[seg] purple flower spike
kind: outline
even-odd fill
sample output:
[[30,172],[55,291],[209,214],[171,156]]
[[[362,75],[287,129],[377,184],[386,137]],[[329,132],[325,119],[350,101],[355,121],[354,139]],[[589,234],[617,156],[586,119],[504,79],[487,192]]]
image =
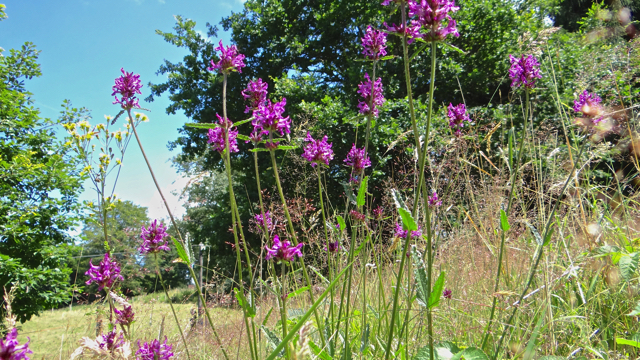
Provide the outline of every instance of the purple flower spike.
[[452,297],[452,290],[445,288],[442,294],[442,296],[446,299],[450,300]]
[[250,81],[246,89],[241,92],[243,96],[250,104],[246,106],[245,113],[249,113],[258,109],[265,104],[267,97],[267,91],[268,85],[265,81],[264,83],[260,77],[255,81]]
[[390,26],[385,22],[383,24],[389,32],[395,33],[399,36],[403,36],[406,32],[408,38],[407,43],[412,44],[416,38],[421,38],[422,36],[420,33],[421,25],[416,21],[412,19],[410,27],[402,24],[398,25],[394,24]]
[[0,359],[5,360],[28,360],[31,358],[26,355],[34,353],[28,347],[30,340],[29,338],[26,344],[20,345],[17,339],[17,328],[12,328],[8,333],[4,339],[0,339]]
[[604,119],[601,117],[599,117],[603,112],[601,104],[601,98],[596,94],[592,94],[585,90],[579,97],[579,100],[574,100],[574,106],[573,108],[575,112],[581,113],[585,116],[590,117],[594,117],[593,122],[595,124],[597,124]]
[[266,260],[275,259],[279,263],[283,262],[288,263],[294,260],[295,256],[302,257],[301,249],[304,244],[300,243],[296,246],[291,246],[290,242],[285,240],[281,242],[278,235],[274,235],[274,244],[272,248],[264,247],[267,251]]
[[93,281],[99,285],[99,291],[106,287],[107,288],[111,289],[114,283],[118,280],[124,280],[120,273],[120,268],[115,260],[111,260],[109,253],[106,253],[103,259],[98,266],[94,266],[90,259],[89,269],[84,273],[91,278],[86,283],[86,285],[90,285]]
[[130,305],[125,305],[122,311],[121,311],[114,307],[115,318],[115,323],[127,326],[132,324],[134,320],[135,315]]
[[358,182],[358,176],[362,173],[364,169],[371,166],[371,162],[368,156],[365,159],[365,153],[364,148],[358,149],[354,143],[351,149],[344,160],[345,164],[352,167],[351,182]]
[[145,342],[142,346],[139,339],[138,342],[139,350],[136,351],[136,355],[138,360],[168,360],[175,355],[172,351],[173,346],[167,344],[167,338],[165,335],[164,343],[160,343],[157,339],[155,339],[149,343]]
[[314,167],[319,164],[329,165],[329,161],[333,160],[334,154],[332,148],[332,143],[328,143],[327,140],[328,139],[326,135],[320,140],[314,140],[309,132],[305,141],[309,142],[305,146],[302,157],[311,162],[311,166]]
[[376,60],[386,55],[386,46],[387,36],[384,32],[377,30],[368,25],[365,36],[362,39],[362,45],[364,49],[362,53],[369,59]]
[[466,111],[465,104],[462,103],[455,106],[455,107],[450,103],[448,107],[448,113],[447,115],[449,119],[449,125],[451,129],[455,131],[456,136],[461,136],[461,130],[464,126],[464,121],[471,123],[471,121]]
[[255,218],[256,223],[261,231],[265,228],[265,222],[266,220],[266,227],[269,232],[272,232],[275,228],[269,211],[266,211],[264,215],[264,220],[262,215],[260,214],[256,214],[254,218]]
[[[115,97],[113,104],[120,104],[123,110],[124,109],[140,108],[139,103],[135,95],[137,94],[141,94],[140,90],[143,85],[141,83],[139,74],[133,75],[133,73],[126,73],[122,67],[121,71],[123,75],[115,79],[115,84],[112,88],[113,91],[111,95]],[[121,97],[119,99],[117,94]]]
[[428,198],[428,203],[429,207],[438,207],[442,205],[442,201],[440,200],[436,191],[433,191],[432,195]]
[[528,88],[534,88],[536,79],[541,79],[539,68],[540,65],[535,57],[529,54],[526,58],[523,54],[520,59],[516,58],[511,54],[509,57],[511,63],[511,67],[509,71],[509,75],[512,81],[511,87],[519,87],[523,85]]
[[139,248],[141,254],[153,253],[157,253],[161,250],[168,251],[170,250],[164,238],[169,236],[166,232],[165,224],[157,222],[159,221],[154,219],[148,228],[142,227],[140,238],[144,241]]
[[225,48],[222,43],[220,39],[219,46],[215,48],[216,52],[220,51],[221,53],[218,64],[211,60],[211,66],[206,69],[213,71],[217,71],[224,74],[228,74],[233,71],[237,71],[241,74],[241,68],[246,66],[243,61],[245,57],[244,55],[238,53],[238,48],[234,45],[228,46]]
[[[283,98],[281,102],[273,103],[269,100],[266,101],[268,102],[253,113],[255,118],[252,122],[254,129],[251,135],[252,139],[258,139],[265,135],[269,135],[274,133],[278,133],[283,137],[285,132],[290,134],[290,124],[291,122],[289,117],[283,117],[282,114],[285,110],[284,107],[286,104],[286,98]],[[264,145],[269,149],[277,149],[278,141],[272,141]]]
[[325,251],[327,251],[331,253],[336,253],[340,249],[340,245],[339,240],[334,241],[336,242],[328,242],[328,244],[326,248],[325,246]]
[[237,140],[238,130],[232,129],[233,123],[229,120],[225,121],[217,114],[219,126],[213,129],[208,129],[208,143],[212,144],[212,149],[221,153],[225,150],[225,135],[227,128],[229,135],[229,145],[232,153],[239,151],[237,144]]
[[112,352],[116,349],[122,347],[125,343],[124,335],[121,332],[118,337],[115,331],[111,331],[105,335],[100,335],[96,338],[96,342],[100,349],[109,350],[107,351]]
[[[456,22],[451,17],[449,13],[458,11],[459,9],[452,0],[419,0],[417,1],[409,1],[409,16],[417,18],[417,22],[428,32],[421,37],[426,41],[443,41],[450,33],[458,38],[459,34],[456,27]],[[445,19],[447,24],[443,26]]]
[[[407,238],[409,232],[408,230],[404,230],[402,226],[400,224],[396,223],[395,232],[395,236],[401,238]],[[421,237],[422,235],[421,227],[419,226],[418,230],[414,231],[411,231],[411,236],[414,237]]]
[[[364,101],[359,102],[358,107],[361,113],[367,115],[373,113],[374,118],[378,116],[378,108],[384,104],[385,100],[382,94],[382,85],[381,78],[376,79],[375,83],[373,85],[373,94],[372,91],[372,82],[367,72],[365,75],[365,82],[361,82],[358,86],[359,89],[358,92],[364,99]],[[373,99],[373,112],[370,108],[372,97]]]

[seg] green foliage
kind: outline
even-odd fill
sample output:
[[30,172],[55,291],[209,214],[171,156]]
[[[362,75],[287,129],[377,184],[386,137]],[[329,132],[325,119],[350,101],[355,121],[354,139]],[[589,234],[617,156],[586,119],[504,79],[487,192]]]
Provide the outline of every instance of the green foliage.
[[68,155],[65,147],[56,140],[53,128],[57,122],[40,117],[39,110],[33,106],[32,94],[25,90],[24,80],[42,75],[37,60],[38,52],[33,44],[27,43],[19,50],[11,50],[8,56],[0,56],[0,173],[0,287],[10,288],[15,287],[15,299],[12,307],[19,320],[23,322],[42,311],[68,302],[72,293],[72,287],[68,281],[70,270],[64,261],[71,248],[65,245],[71,242],[68,232],[79,219],[77,197],[82,188],[82,178],[76,169],[77,161]]

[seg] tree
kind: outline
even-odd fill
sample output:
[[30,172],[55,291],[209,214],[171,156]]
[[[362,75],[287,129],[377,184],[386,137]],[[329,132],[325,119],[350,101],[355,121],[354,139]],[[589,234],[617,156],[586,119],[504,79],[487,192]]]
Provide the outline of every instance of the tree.
[[[147,208],[139,206],[130,201],[116,201],[107,216],[107,227],[109,239],[109,250],[121,266],[121,275],[125,278],[120,284],[121,291],[128,296],[134,296],[139,294],[156,290],[155,262],[152,257],[148,259],[139,254],[140,236],[142,226],[148,227],[150,223],[147,213]],[[90,258],[95,266],[104,256],[105,250],[103,226],[95,219],[99,218],[97,205],[92,207],[94,214],[85,220],[82,236],[85,240],[81,249],[77,249],[72,265],[74,272],[69,280],[73,283],[83,284],[88,278],[85,273],[89,266]],[[160,266],[163,270],[163,277],[167,285],[174,287],[188,284],[188,270],[184,264],[175,264],[171,262],[179,256],[171,244],[172,251],[160,254]],[[85,288],[84,293],[92,295],[98,294],[97,285],[93,284]],[[94,298],[90,295],[89,300]]]
[[2,170],[0,174],[0,285],[8,290],[15,287],[15,296],[12,308],[19,321],[24,322],[43,310],[52,308],[69,301],[72,293],[72,287],[68,280],[71,271],[65,263],[71,241],[68,231],[78,219],[78,208],[77,196],[82,190],[82,179],[77,168],[75,159],[67,155],[66,149],[56,138],[53,129],[57,122],[41,118],[38,109],[33,106],[32,94],[25,90],[24,80],[42,75],[37,61],[38,52],[33,44],[27,43],[19,50],[10,50],[10,54],[4,58],[0,53],[0,166]]

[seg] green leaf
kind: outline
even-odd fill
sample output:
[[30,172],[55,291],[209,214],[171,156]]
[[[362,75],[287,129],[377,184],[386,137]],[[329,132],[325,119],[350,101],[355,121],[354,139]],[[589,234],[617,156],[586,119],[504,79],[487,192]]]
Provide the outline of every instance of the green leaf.
[[308,343],[309,347],[316,357],[317,357],[323,360],[332,360],[333,358],[326,352],[320,348],[311,340],[309,340]]
[[316,268],[312,266],[308,266],[322,281],[323,283],[328,284],[330,283],[328,279],[323,276]]
[[444,42],[442,42],[440,43],[451,49],[465,55],[468,53],[459,48],[451,44]]
[[404,226],[407,230],[413,231],[417,231],[417,226],[410,212],[407,210],[403,208],[398,208],[398,211],[402,219]]
[[249,150],[252,152],[266,152],[270,151],[269,149],[265,148],[254,148]]
[[636,341],[619,338],[616,338],[616,343],[620,345],[625,345],[632,346],[638,348],[640,348],[640,342]]
[[265,317],[262,323],[262,326],[265,326],[266,325],[271,314],[273,310],[273,306],[272,308],[270,308]]
[[268,344],[273,350],[274,359],[276,354],[279,356],[284,356],[283,344],[280,338],[273,332],[265,326],[261,324],[261,330],[265,333]]
[[627,314],[627,316],[639,316],[640,314],[640,301],[639,301],[634,309],[631,313]]
[[393,59],[397,56],[393,55],[389,55],[382,57],[378,59],[380,61],[384,61]]
[[628,282],[633,278],[638,268],[638,263],[640,259],[640,253],[632,253],[627,256],[622,256],[619,261],[618,265],[620,269],[621,274],[624,280]]
[[[525,222],[526,226],[529,228],[535,239],[537,244],[541,246],[544,244],[544,241],[543,241],[541,236],[537,230],[534,226],[527,222]],[[502,211],[501,213],[501,222],[502,220]]]
[[392,196],[392,197],[397,208],[400,208],[407,209],[405,204],[402,198],[402,196],[399,192],[398,190],[394,189],[391,190]]
[[368,176],[365,176],[360,185],[360,186],[357,197],[357,205],[358,207],[362,207],[365,203],[367,188]]
[[553,234],[554,232],[554,227],[551,227],[554,225],[551,225],[546,236],[544,240],[543,246],[547,246],[550,242]]
[[535,354],[535,349],[534,349],[537,338],[540,334],[540,330],[545,318],[547,308],[545,307],[536,324],[525,350],[523,360],[532,360]]
[[241,140],[246,141],[250,141],[250,138],[248,136],[240,134],[239,135],[238,133],[236,137]]
[[445,271],[442,271],[439,276],[434,285],[433,290],[430,294],[429,299],[428,308],[433,308],[439,305],[439,304],[442,294],[444,286],[445,278]]
[[484,353],[481,349],[473,347],[469,347],[464,350],[456,355],[460,354],[460,359],[471,360],[489,360],[488,356]]
[[416,297],[418,301],[418,304],[424,307],[427,307],[429,295],[429,289],[427,285],[427,276],[421,254],[417,250],[415,246],[412,246],[411,249],[412,257],[414,265],[414,272],[416,280]]
[[289,299],[299,295],[302,293],[303,293],[309,289],[309,286],[305,286],[305,287],[300,288],[293,292],[288,294],[287,297],[287,299]]
[[187,123],[183,126],[189,127],[203,129],[214,129],[220,126],[216,123]]
[[500,211],[500,214],[501,228],[503,232],[508,232],[510,228],[510,225],[509,225],[507,216],[504,210],[502,208]]
[[256,316],[256,312],[246,299],[242,291],[241,292],[238,288],[234,288],[234,292],[237,300],[238,300],[238,303],[245,311],[246,316],[252,318]]
[[[450,342],[440,342],[434,345],[434,360],[452,360],[456,358],[455,354],[460,352],[460,349],[454,344]],[[416,360],[430,360],[430,350],[429,346],[424,346],[423,348],[419,349],[413,359]]]
[[339,215],[335,216],[337,217],[338,224],[340,225],[340,230],[343,231],[346,229],[346,225],[345,221],[343,217]]
[[187,266],[191,266],[191,262],[188,255],[183,246],[176,238],[172,237],[173,242],[179,257]]
[[235,125],[236,127],[245,123],[252,121],[254,119],[253,117],[251,118],[239,121],[234,123],[234,127]]
[[292,150],[297,148],[297,146],[293,145],[279,145],[278,144],[277,149],[282,150]]

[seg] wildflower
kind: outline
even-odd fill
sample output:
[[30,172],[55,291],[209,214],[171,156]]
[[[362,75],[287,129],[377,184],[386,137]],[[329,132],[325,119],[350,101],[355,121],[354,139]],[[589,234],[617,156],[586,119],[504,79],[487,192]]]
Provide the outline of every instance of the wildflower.
[[325,247],[325,251],[327,251],[331,253],[337,253],[340,248],[340,244],[339,240],[337,240],[334,242],[329,241],[327,244],[327,247]]
[[383,215],[383,210],[384,210],[381,206],[377,206],[373,211],[374,216],[376,220],[381,220]]
[[[417,1],[409,1],[409,16],[413,17],[417,17],[417,22],[428,32],[421,37],[426,41],[439,41],[444,40],[450,33],[458,38],[459,34],[456,27],[456,21],[452,19],[449,13],[458,11],[460,7],[456,7],[454,1],[450,0],[419,0]],[[447,24],[443,28],[443,22],[446,18]]]
[[115,323],[127,326],[125,325],[130,325],[133,323],[135,314],[134,313],[131,306],[129,304],[128,306],[124,306],[123,310],[121,311],[114,307],[115,319],[116,317]]
[[157,339],[155,339],[149,343],[145,342],[141,347],[139,339],[138,342],[139,350],[136,351],[136,355],[138,360],[168,360],[175,355],[172,351],[173,346],[167,344],[167,337],[165,336],[164,343],[160,343]]
[[350,181],[354,182],[359,181],[353,176],[355,173],[356,177],[363,172],[364,169],[371,166],[371,162],[368,156],[365,159],[365,153],[364,148],[358,149],[354,143],[351,149],[344,160],[345,164],[352,167],[352,175]]
[[[122,67],[121,71],[123,75],[115,79],[115,84],[112,88],[113,92],[111,95],[116,97],[113,104],[120,104],[123,109],[139,108],[140,106],[135,94],[141,94],[140,90],[142,86],[139,74],[133,75],[133,73],[126,73]],[[116,94],[119,94],[121,97],[120,100]]]
[[233,71],[237,71],[241,74],[241,68],[246,66],[242,60],[246,57],[243,55],[238,53],[238,48],[234,45],[228,46],[225,48],[222,43],[220,39],[219,46],[215,48],[216,52],[219,51],[221,52],[218,63],[215,63],[212,59],[210,62],[211,66],[206,69],[213,71],[217,71],[224,74],[228,74]]
[[383,3],[382,1],[381,5],[386,6],[390,5],[390,3],[393,3],[391,2],[398,4],[400,4],[402,0],[383,0]]
[[269,211],[265,212],[264,217],[260,214],[256,214],[254,218],[261,231],[266,227],[269,232],[273,231],[275,228]]
[[383,56],[387,55],[386,48],[386,40],[387,35],[383,32],[373,28],[369,25],[367,28],[365,35],[362,39],[363,53],[367,58],[371,59],[376,60]]
[[99,291],[106,287],[107,288],[111,289],[114,283],[118,280],[124,280],[120,272],[120,268],[115,260],[111,260],[109,253],[107,252],[98,266],[94,266],[90,259],[89,269],[84,273],[91,278],[86,283],[86,285],[90,285],[93,281],[99,285]]
[[352,219],[357,222],[363,222],[365,219],[365,215],[355,210],[351,210],[350,213],[349,213]]
[[511,67],[509,71],[509,75],[512,81],[511,87],[518,87],[522,85],[528,88],[533,88],[535,85],[536,78],[543,78],[540,74],[539,67],[540,65],[535,57],[531,55],[526,56],[523,54],[519,60],[512,55],[508,55],[511,63]]
[[[400,224],[396,223],[395,232],[395,237],[402,238],[407,238],[408,234],[409,234],[409,230],[404,230],[402,226]],[[415,231],[411,231],[411,236],[414,237],[418,237],[422,236],[421,226]]]
[[75,359],[84,355],[86,355],[90,358],[95,359],[129,359],[130,355],[131,355],[130,342],[125,340],[123,333],[116,334],[115,330],[106,334],[98,335],[95,340],[84,336],[80,341],[81,346],[79,347],[71,354],[70,359]]
[[428,198],[428,203],[429,207],[437,207],[442,205],[442,201],[440,200],[436,191],[433,191],[432,195]]
[[[358,107],[361,113],[367,115],[373,113],[374,118],[378,116],[378,107],[384,104],[385,100],[382,94],[382,85],[381,78],[376,79],[373,85],[367,72],[365,76],[366,81],[359,84],[358,87],[359,88],[358,92],[364,99],[364,101],[359,102]],[[372,99],[373,97],[373,110],[370,109]]]
[[122,332],[118,338],[116,331],[111,331],[105,335],[101,335],[97,337],[95,341],[100,349],[105,350],[109,352],[112,352],[118,348],[122,347],[126,343]]
[[[255,118],[252,122],[254,128],[252,136],[256,137],[264,135],[269,135],[274,133],[278,133],[283,137],[285,132],[290,134],[290,124],[291,122],[289,116],[283,118],[282,114],[285,110],[284,107],[286,104],[286,98],[283,98],[281,102],[272,103],[270,99],[266,101],[268,102],[253,113]],[[278,144],[278,142],[271,142],[265,145],[273,150]]]
[[249,105],[246,106],[245,113],[248,113],[256,110],[263,106],[266,101],[268,84],[265,81],[264,83],[260,77],[255,81],[250,81],[248,84],[246,89],[241,92],[244,98],[249,101]]
[[390,27],[385,21],[383,24],[389,32],[395,33],[400,36],[402,36],[406,33],[408,38],[407,43],[412,44],[416,38],[421,38],[420,30],[421,26],[416,20],[412,20],[410,26],[403,24],[398,25],[394,24]]
[[290,242],[285,240],[281,242],[278,235],[274,235],[274,244],[272,248],[264,247],[267,251],[266,260],[275,259],[278,263],[283,262],[287,263],[293,261],[295,256],[302,257],[301,249],[304,244],[300,243],[296,246],[291,246]]
[[451,299],[452,297],[452,290],[451,290],[447,288],[445,288],[443,292],[443,297],[446,299]]
[[301,156],[310,162],[311,162],[311,166],[314,167],[318,164],[323,164],[328,166],[330,161],[333,159],[334,155],[332,148],[332,143],[328,143],[327,140],[328,139],[326,135],[320,140],[314,140],[308,131],[305,141],[309,142],[305,145],[304,152]]
[[455,131],[456,136],[461,136],[461,130],[464,126],[464,121],[471,123],[471,121],[466,111],[465,104],[461,103],[456,106],[454,106],[450,103],[448,107],[448,112],[447,116],[449,117],[449,125],[451,129]]
[[164,238],[168,236],[165,226],[162,222],[158,224],[158,219],[152,221],[152,222],[148,228],[142,227],[140,238],[144,241],[139,248],[140,254],[152,253],[156,253],[160,251],[160,250],[169,251],[169,248]]
[[229,136],[228,140],[229,142],[229,146],[232,153],[239,151],[237,144],[237,140],[238,130],[232,130],[233,124],[230,120],[225,121],[217,114],[219,126],[216,127],[216,128],[208,130],[208,143],[212,144],[212,149],[221,153],[225,150],[225,134],[228,129]]
[[34,353],[28,347],[30,339],[24,345],[19,345],[17,338],[17,328],[12,328],[7,334],[5,338],[0,340],[0,359],[5,360],[27,360],[31,359],[26,355]]
[[603,118],[598,116],[602,114],[601,98],[596,94],[592,94],[585,90],[580,96],[578,100],[574,100],[574,111],[588,117],[594,117],[593,122],[594,124],[598,124]]

